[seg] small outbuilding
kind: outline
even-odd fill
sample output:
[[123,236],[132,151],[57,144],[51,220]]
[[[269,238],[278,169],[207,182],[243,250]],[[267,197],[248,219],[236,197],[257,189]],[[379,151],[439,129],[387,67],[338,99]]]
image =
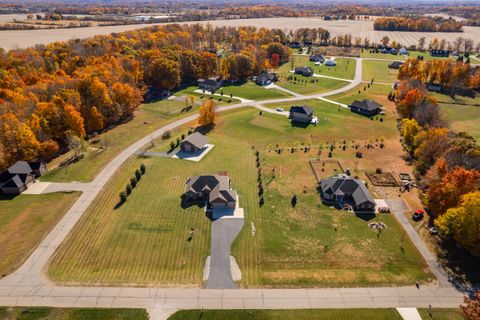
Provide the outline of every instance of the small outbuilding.
[[383,107],[378,103],[372,100],[364,99],[363,101],[355,100],[353,102],[349,107],[351,111],[359,114],[371,117],[381,112],[381,111]]
[[404,47],[402,47],[402,48],[398,50],[399,54],[403,55],[407,55],[409,54],[408,50]]
[[306,106],[292,106],[290,109],[289,119],[290,118],[292,122],[302,123],[305,124],[309,124],[312,122],[313,116],[313,111],[310,107]]
[[180,149],[185,152],[197,152],[207,147],[208,147],[209,141],[207,137],[198,132],[196,132],[189,135],[184,139],[180,142]]
[[325,59],[323,55],[319,54],[312,54],[311,56],[310,54],[309,60],[313,62],[325,63]]

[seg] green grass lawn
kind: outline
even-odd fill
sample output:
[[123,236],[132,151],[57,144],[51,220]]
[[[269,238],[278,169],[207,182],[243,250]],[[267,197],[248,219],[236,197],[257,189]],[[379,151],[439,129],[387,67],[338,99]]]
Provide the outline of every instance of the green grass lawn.
[[328,97],[328,99],[342,103],[349,104],[356,100],[371,99],[376,101],[384,105],[392,102],[388,102],[388,94],[394,90],[389,86],[381,84],[374,84],[369,87],[367,83],[364,83],[349,91]]
[[[235,110],[220,115],[215,127],[208,135],[215,147],[199,163],[167,158],[129,159],[89,209],[51,264],[48,273],[55,281],[72,281],[93,284],[201,284],[203,266],[210,247],[210,222],[199,207],[181,209],[180,200],[186,178],[193,175],[226,172],[232,180],[232,186],[239,194],[241,207],[245,209],[245,226],[233,246],[232,251],[240,266],[243,278],[240,285],[244,287],[260,287],[349,286],[411,284],[416,280],[428,280],[430,275],[424,272],[425,264],[392,216],[384,215],[368,218],[387,223],[388,229],[379,237],[367,227],[367,219],[328,208],[320,203],[313,175],[308,165],[308,158],[317,156],[319,143],[325,146],[341,139],[369,139],[381,132],[387,138],[396,134],[393,117],[386,116],[384,122],[374,121],[347,111],[340,111],[315,99],[312,104],[316,113],[322,120],[318,126],[305,128],[292,127],[286,117],[266,113],[261,117],[256,109]],[[147,166],[147,172],[125,204],[116,210],[118,195],[141,162]],[[265,205],[259,209],[258,202],[254,147],[261,151],[265,193]],[[309,152],[288,152],[287,145],[299,147],[303,144],[315,146]],[[293,209],[289,203],[292,193],[297,193],[298,205]],[[187,241],[190,228],[196,229],[193,241]],[[279,155],[272,150],[279,144],[285,151]],[[250,231],[253,222],[257,231],[253,238]],[[271,176],[275,167],[276,177]]]
[[41,307],[35,308],[23,308],[17,307],[15,308],[0,308],[0,320],[82,320],[148,320],[149,318],[148,313],[143,309],[68,309],[46,308]]
[[222,320],[226,319],[235,320],[275,320],[279,319],[286,320],[351,320],[355,319],[374,320],[389,320],[402,319],[395,309],[309,309],[305,310],[186,310],[178,311],[167,319],[172,320],[191,320],[195,319],[210,320]]
[[441,103],[440,107],[448,122],[450,127],[453,131],[458,132],[464,131],[470,134],[476,139],[480,139],[480,106],[468,106],[451,104],[447,104]]
[[365,81],[370,81],[373,79],[377,82],[382,82],[392,84],[397,78],[398,70],[388,68],[388,64],[392,62],[386,61],[381,61],[363,60],[363,72],[362,79]]
[[447,309],[433,308],[431,311],[431,315],[428,309],[423,309],[419,308],[418,311],[422,318],[422,319],[427,320],[463,320],[464,318],[461,314],[460,310],[458,309]]
[[290,97],[291,95],[283,91],[276,89],[265,89],[263,86],[259,86],[252,82],[248,82],[240,85],[232,85],[226,86],[221,88],[217,93],[223,92],[225,96],[229,96],[231,94],[234,96],[240,97],[245,99],[256,100],[274,99],[279,98],[283,98]]
[[0,275],[8,274],[13,271],[23,263],[30,254],[39,244],[44,237],[55,225],[73,203],[78,196],[78,193],[53,193],[42,195],[20,195],[13,198],[0,195]]
[[[337,57],[335,58],[336,66],[331,67],[323,65],[317,66],[313,62],[309,61],[309,56],[292,56],[293,61],[295,67],[302,66],[308,66],[312,67],[317,74],[351,80],[354,79],[355,74],[355,70],[356,60],[351,58]],[[291,70],[291,62],[285,64],[278,69],[282,75],[289,75],[285,72]],[[326,56],[326,60],[331,57]]]
[[[199,105],[206,99],[212,98],[216,102],[217,106],[224,106],[226,105],[240,103],[238,99],[231,98],[227,95],[224,97],[213,95],[210,93],[199,93],[194,91],[200,88],[197,86],[190,86],[178,91],[174,92],[175,97],[184,97],[193,95],[196,99],[196,104]],[[215,92],[220,94],[220,91]]]

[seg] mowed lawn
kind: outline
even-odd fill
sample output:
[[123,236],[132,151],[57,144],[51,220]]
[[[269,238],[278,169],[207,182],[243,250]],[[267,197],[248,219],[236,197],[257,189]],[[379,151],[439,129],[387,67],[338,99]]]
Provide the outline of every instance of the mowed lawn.
[[456,132],[460,132],[464,131],[471,135],[476,139],[480,139],[480,106],[469,106],[454,104],[449,104],[441,103],[440,108],[447,120],[451,129]]
[[79,193],[52,193],[54,194],[36,195],[20,195],[13,198],[0,195],[0,275],[4,275],[10,273],[20,266],[28,257],[33,250],[39,245],[41,241],[55,225],[78,197]]
[[253,100],[262,100],[269,99],[286,98],[292,96],[284,91],[276,89],[265,89],[264,87],[256,85],[254,82],[247,82],[247,83],[236,85],[231,85],[222,87],[217,93],[222,93],[226,96],[230,96],[230,94],[234,96],[246,99]]
[[[326,66],[323,64],[316,66],[313,62],[309,60],[309,56],[294,55],[292,57],[295,67],[304,66],[308,66],[312,67],[315,73],[321,75],[335,77],[349,80],[353,80],[355,76],[355,72],[356,60],[351,58],[339,57],[335,57],[336,66]],[[288,68],[288,72],[291,68],[291,62],[284,64],[281,68],[283,75],[287,66]],[[331,59],[329,56],[325,56],[326,60]]]
[[306,310],[186,310],[178,311],[167,319],[170,320],[191,320],[195,319],[210,320],[222,320],[226,319],[233,320],[275,320],[279,319],[286,320],[350,320],[354,319],[373,320],[399,320],[403,319],[395,309],[308,309]]
[[429,311],[429,309],[425,309],[419,308],[418,311],[422,318],[422,319],[427,320],[429,319],[434,320],[464,320],[464,318],[461,313],[459,309],[450,309],[434,308]]
[[[68,241],[61,249],[49,269],[50,276],[55,280],[97,283],[113,283],[119,285],[127,283],[146,284],[170,284],[201,285],[203,268],[210,249],[211,223],[201,208],[195,206],[182,210],[180,197],[184,191],[186,178],[190,176],[226,172],[232,179],[233,186],[239,193],[242,206],[248,207],[255,199],[255,176],[254,155],[247,142],[238,142],[220,134],[211,134],[211,141],[216,147],[198,163],[176,159],[160,158],[131,158],[119,171],[86,213]],[[119,193],[142,162],[146,165],[147,171],[124,205],[115,210]],[[191,228],[195,230],[194,240],[188,241]]]
[[0,308],[0,320],[48,320],[52,319],[59,320],[148,320],[149,318],[148,313],[143,309],[93,309],[89,308],[81,309],[68,309],[36,307],[25,308],[17,307],[15,308]]
[[[291,63],[289,62],[279,67],[276,71],[279,75],[279,81],[275,84],[300,94],[310,95],[324,92],[340,88],[347,85],[348,82],[339,80],[315,77],[314,76],[308,77],[292,73]],[[336,68],[337,67],[327,67],[323,66],[319,67],[315,67],[312,62],[310,62],[308,57],[302,56],[293,56],[295,66],[310,66],[314,68],[315,72],[320,73],[320,68],[322,68],[321,74],[342,78],[350,79],[352,67],[353,69],[353,75],[355,68],[355,60],[351,59],[342,60],[342,64],[345,63],[345,66]],[[346,66],[347,61],[351,62]],[[330,72],[328,68],[333,68]],[[291,75],[292,79],[288,80]]]
[[335,95],[327,97],[328,99],[342,103],[347,104],[351,104],[354,100],[358,100],[371,99],[381,104],[385,107],[385,106],[389,106],[392,111],[395,107],[394,103],[388,100],[388,94],[395,91],[390,86],[381,84],[375,84],[368,86],[368,83],[365,83],[358,86],[351,90]]
[[[314,177],[308,165],[308,158],[318,156],[319,148],[314,146],[321,142],[326,145],[340,139],[368,139],[382,131],[387,138],[395,134],[394,120],[388,116],[383,123],[321,104],[314,107],[319,118],[329,118],[316,127],[300,128],[291,126],[286,117],[264,113],[261,117],[256,109],[243,109],[220,114],[216,126],[209,134],[210,140],[216,147],[198,163],[167,158],[129,159],[90,208],[51,264],[49,274],[54,280],[95,284],[170,284],[201,285],[204,262],[210,247],[210,223],[201,209],[194,207],[185,210],[180,207],[180,197],[184,190],[185,180],[188,176],[221,172],[230,175],[233,187],[239,194],[241,207],[245,208],[245,227],[233,245],[232,251],[242,271],[241,287],[274,287],[400,285],[429,280],[429,274],[424,272],[425,264],[391,215],[362,217],[328,208],[320,203]],[[125,204],[115,210],[119,194],[134,171],[143,162],[148,171]],[[261,152],[265,205],[258,207],[257,178],[254,152],[257,148]],[[379,236],[367,226],[367,221],[383,221],[389,227]],[[293,209],[289,201],[294,192],[298,198],[298,204]],[[298,150],[302,144],[313,146],[307,153]],[[191,227],[196,230],[192,241],[187,241]],[[280,155],[273,151],[277,143],[283,150]],[[292,154],[286,146],[296,146],[297,150]],[[255,236],[251,232],[252,223],[256,229]]]
[[398,70],[388,68],[388,65],[392,62],[388,61],[381,61],[363,60],[363,71],[362,80],[370,82],[373,78],[375,82],[380,82],[392,84],[397,78],[398,74]]

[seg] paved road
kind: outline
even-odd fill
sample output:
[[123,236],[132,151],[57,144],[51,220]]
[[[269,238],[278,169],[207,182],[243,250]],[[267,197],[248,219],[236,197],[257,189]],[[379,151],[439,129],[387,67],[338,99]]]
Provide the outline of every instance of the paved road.
[[402,199],[385,199],[392,213],[396,219],[401,225],[416,247],[422,256],[437,279],[440,287],[450,287],[451,283],[448,281],[448,277],[446,273],[443,268],[439,264],[435,256],[428,248],[423,240],[420,236],[416,231],[408,220],[406,213],[408,211],[408,207]]
[[[83,193],[22,266],[14,273],[0,280],[0,305],[5,306],[96,307],[128,307],[164,310],[183,308],[320,308],[387,307],[425,307],[430,304],[434,307],[457,307],[462,301],[462,294],[451,286],[432,287],[422,286],[419,291],[414,287],[362,288],[302,289],[225,289],[221,290],[177,288],[126,288],[104,287],[64,287],[53,284],[44,276],[43,269],[94,199],[120,166],[139,149],[165,132],[196,120],[198,115],[194,114],[173,122],[159,129],[129,146],[106,165],[89,186],[88,190]],[[355,79],[343,88],[320,94],[237,104],[218,108],[219,112],[250,106],[256,107],[269,103],[291,102],[311,98],[325,97],[350,90],[361,83],[362,73],[361,59],[357,59]],[[422,243],[421,238],[414,232],[407,232],[415,243]]]
[[237,287],[232,278],[230,262],[230,251],[231,245],[236,237],[242,229],[244,222],[244,218],[221,218],[212,222],[211,258],[210,263],[209,276],[205,288],[208,289],[236,289]]

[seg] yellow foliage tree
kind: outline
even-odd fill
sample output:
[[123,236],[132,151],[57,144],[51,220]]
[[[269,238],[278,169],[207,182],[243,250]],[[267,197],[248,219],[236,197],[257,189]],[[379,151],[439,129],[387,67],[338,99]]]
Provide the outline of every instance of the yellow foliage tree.
[[212,100],[205,100],[199,110],[199,119],[198,121],[200,125],[211,125],[215,123],[215,102]]
[[415,136],[421,131],[421,127],[420,126],[415,119],[410,119],[406,118],[402,120],[402,134],[405,140],[405,142],[411,150],[413,149],[414,141]]
[[444,215],[442,215],[435,220],[435,224],[439,229],[440,233],[445,236],[452,236],[457,242],[476,256],[480,256],[480,247],[478,244],[480,241],[480,191],[476,191],[464,195],[459,206],[448,210]]

